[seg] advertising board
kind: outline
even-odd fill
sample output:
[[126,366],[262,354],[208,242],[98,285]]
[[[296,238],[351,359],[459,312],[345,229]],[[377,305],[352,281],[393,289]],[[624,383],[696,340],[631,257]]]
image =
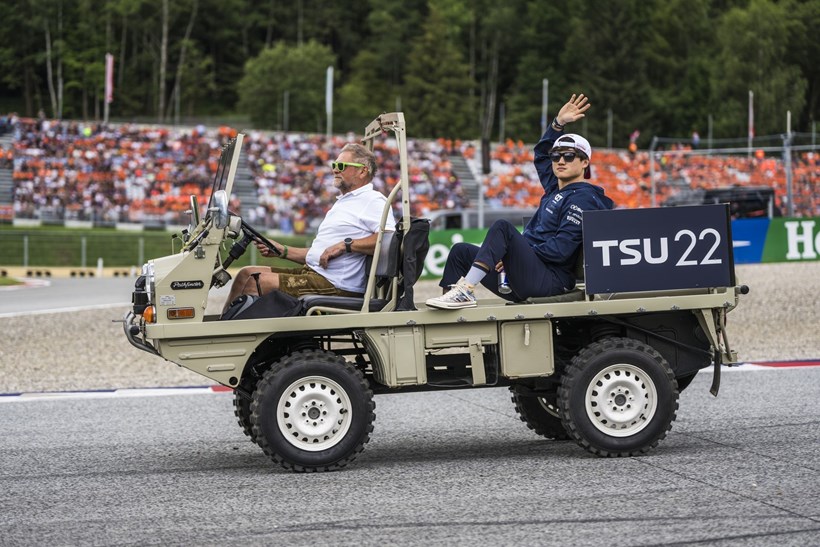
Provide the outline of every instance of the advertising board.
[[583,217],[584,261],[586,292],[590,294],[731,286],[735,284],[731,232],[728,205],[716,205],[664,208],[630,209],[585,212]]
[[[770,262],[820,261],[820,216],[811,218],[777,218],[737,219],[731,221],[732,249],[735,264],[772,263]],[[455,243],[463,241],[480,245],[486,233],[486,229],[473,229],[469,230],[435,230],[430,232],[431,247],[425,262],[424,278],[429,279],[440,278],[450,249]],[[662,211],[671,211],[675,208],[669,208]]]

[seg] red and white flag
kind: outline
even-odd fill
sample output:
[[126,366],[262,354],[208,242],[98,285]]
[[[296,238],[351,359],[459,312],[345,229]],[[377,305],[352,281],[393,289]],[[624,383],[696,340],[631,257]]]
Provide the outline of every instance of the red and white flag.
[[105,101],[108,105],[113,102],[113,91],[114,87],[113,84],[114,56],[108,52],[105,57],[106,64],[105,67]]

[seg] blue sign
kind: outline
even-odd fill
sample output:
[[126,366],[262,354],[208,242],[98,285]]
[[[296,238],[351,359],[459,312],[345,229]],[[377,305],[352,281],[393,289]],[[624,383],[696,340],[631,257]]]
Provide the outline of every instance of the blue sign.
[[733,286],[735,283],[731,227],[727,204],[644,209],[630,209],[583,212],[583,238],[586,292],[590,294]]
[[745,264],[750,263],[761,263],[765,243],[769,228],[770,222],[768,218],[761,218],[759,219],[737,219],[732,222],[732,228],[733,246],[735,263]]

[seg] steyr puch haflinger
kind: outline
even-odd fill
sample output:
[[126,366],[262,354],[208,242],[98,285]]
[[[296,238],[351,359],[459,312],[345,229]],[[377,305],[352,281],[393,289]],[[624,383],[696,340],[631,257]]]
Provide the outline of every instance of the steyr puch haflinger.
[[[244,432],[274,461],[294,471],[324,471],[343,467],[362,451],[369,440],[375,418],[374,394],[508,386],[517,413],[530,429],[549,439],[572,439],[588,451],[601,456],[639,455],[652,449],[667,435],[677,414],[679,394],[702,368],[714,366],[712,392],[718,394],[720,365],[738,361],[726,334],[726,317],[748,288],[735,282],[728,217],[725,206],[664,208],[663,221],[651,216],[661,210],[603,211],[584,217],[583,277],[572,293],[511,304],[501,299],[482,299],[474,309],[446,310],[414,309],[411,289],[418,276],[429,224],[411,217],[404,113],[379,115],[366,129],[363,142],[372,148],[376,139],[394,137],[400,161],[400,182],[390,191],[364,297],[304,296],[299,316],[224,320],[218,315],[205,315],[210,291],[230,282],[229,267],[253,241],[267,241],[264,235],[227,209],[243,141],[241,133],[223,150],[208,204],[201,216],[197,199],[191,197],[192,221],[178,253],[148,261],[136,283],[132,308],[125,316],[124,333],[131,344],[233,389],[235,413]],[[395,233],[383,230],[387,214],[400,202],[401,217]],[[674,208],[681,220],[667,219]]]

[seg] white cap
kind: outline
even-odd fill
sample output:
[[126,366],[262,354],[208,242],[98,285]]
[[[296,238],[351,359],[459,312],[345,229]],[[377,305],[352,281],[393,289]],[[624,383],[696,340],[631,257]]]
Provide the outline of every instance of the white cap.
[[[592,151],[589,142],[583,137],[577,134],[566,134],[559,137],[555,142],[551,150],[554,150],[562,148],[568,148],[577,150],[581,152],[591,161]],[[589,165],[585,170],[584,178],[589,179],[591,176]]]

